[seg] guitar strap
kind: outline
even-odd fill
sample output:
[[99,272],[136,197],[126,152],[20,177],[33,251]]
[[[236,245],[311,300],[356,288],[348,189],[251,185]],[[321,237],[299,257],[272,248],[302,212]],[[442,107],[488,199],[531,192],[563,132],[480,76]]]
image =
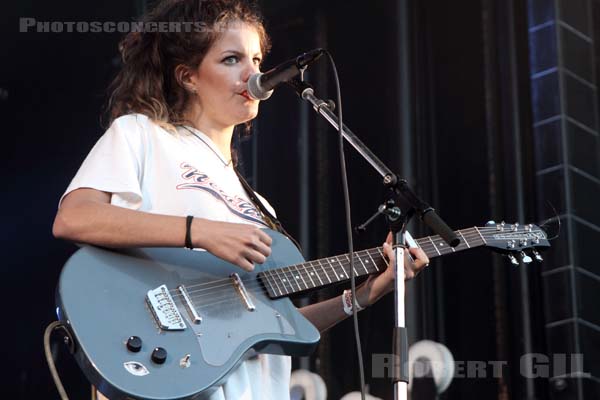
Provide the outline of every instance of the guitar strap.
[[250,199],[256,208],[260,210],[266,223],[273,229],[286,236],[298,249],[302,253],[301,247],[297,241],[286,231],[280,221],[276,217],[272,215],[256,195],[253,189],[237,169],[234,166],[234,170],[239,180]]

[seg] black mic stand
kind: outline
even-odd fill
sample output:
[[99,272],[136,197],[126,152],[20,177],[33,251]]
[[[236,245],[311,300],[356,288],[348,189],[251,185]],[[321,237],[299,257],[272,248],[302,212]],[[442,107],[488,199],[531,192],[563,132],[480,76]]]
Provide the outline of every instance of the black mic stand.
[[396,261],[395,300],[396,306],[393,351],[393,377],[395,400],[408,400],[407,387],[409,378],[408,369],[408,342],[405,324],[405,306],[404,302],[405,294],[405,273],[404,266],[406,249],[404,245],[406,229],[409,219],[414,213],[418,214],[423,221],[452,247],[456,247],[461,242],[454,232],[437,214],[433,208],[419,198],[411,189],[406,180],[400,179],[380,160],[344,125],[340,129],[338,117],[333,113],[331,102],[324,101],[315,96],[313,88],[305,82],[296,79],[288,82],[295,90],[300,97],[312,104],[315,111],[323,117],[342,134],[345,140],[354,147],[357,152],[382,176],[384,186],[403,198],[408,203],[410,210],[399,217],[387,214],[390,219],[395,218],[391,224],[394,239],[395,257]]

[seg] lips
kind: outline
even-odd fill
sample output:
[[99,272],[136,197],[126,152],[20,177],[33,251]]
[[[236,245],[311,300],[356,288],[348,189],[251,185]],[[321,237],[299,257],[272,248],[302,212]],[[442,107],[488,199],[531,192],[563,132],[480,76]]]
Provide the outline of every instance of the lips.
[[247,90],[245,90],[242,92],[238,94],[246,98],[248,100],[252,101],[256,100],[254,99],[248,94]]

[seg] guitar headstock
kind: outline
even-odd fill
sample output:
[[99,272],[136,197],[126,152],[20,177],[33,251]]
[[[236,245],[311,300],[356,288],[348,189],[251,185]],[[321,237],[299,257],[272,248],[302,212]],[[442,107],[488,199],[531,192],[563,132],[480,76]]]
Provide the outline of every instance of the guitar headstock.
[[507,224],[504,222],[498,223],[491,221],[479,230],[485,241],[487,246],[502,254],[506,254],[513,265],[519,265],[519,262],[515,256],[517,254],[525,264],[531,263],[534,259],[541,262],[543,259],[537,249],[544,249],[550,247],[546,232],[536,225],[532,224],[520,225],[519,223]]

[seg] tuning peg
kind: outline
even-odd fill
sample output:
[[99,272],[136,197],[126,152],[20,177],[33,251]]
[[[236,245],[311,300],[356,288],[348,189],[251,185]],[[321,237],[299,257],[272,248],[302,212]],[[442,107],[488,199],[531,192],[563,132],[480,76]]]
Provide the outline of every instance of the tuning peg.
[[515,222],[515,224],[511,225],[511,230],[516,232],[518,230],[519,224],[518,222]]
[[497,230],[500,231],[504,231],[504,227],[506,223],[503,221],[497,226]]
[[533,260],[532,258],[523,251],[521,251],[520,256],[521,254],[521,258],[523,262],[523,263],[528,264],[532,262]]
[[518,266],[519,264],[519,263],[516,258],[513,254],[508,254],[508,257],[510,261],[513,265]]
[[541,262],[543,261],[543,258],[539,252],[535,249],[533,249],[532,252],[536,260],[536,261]]

